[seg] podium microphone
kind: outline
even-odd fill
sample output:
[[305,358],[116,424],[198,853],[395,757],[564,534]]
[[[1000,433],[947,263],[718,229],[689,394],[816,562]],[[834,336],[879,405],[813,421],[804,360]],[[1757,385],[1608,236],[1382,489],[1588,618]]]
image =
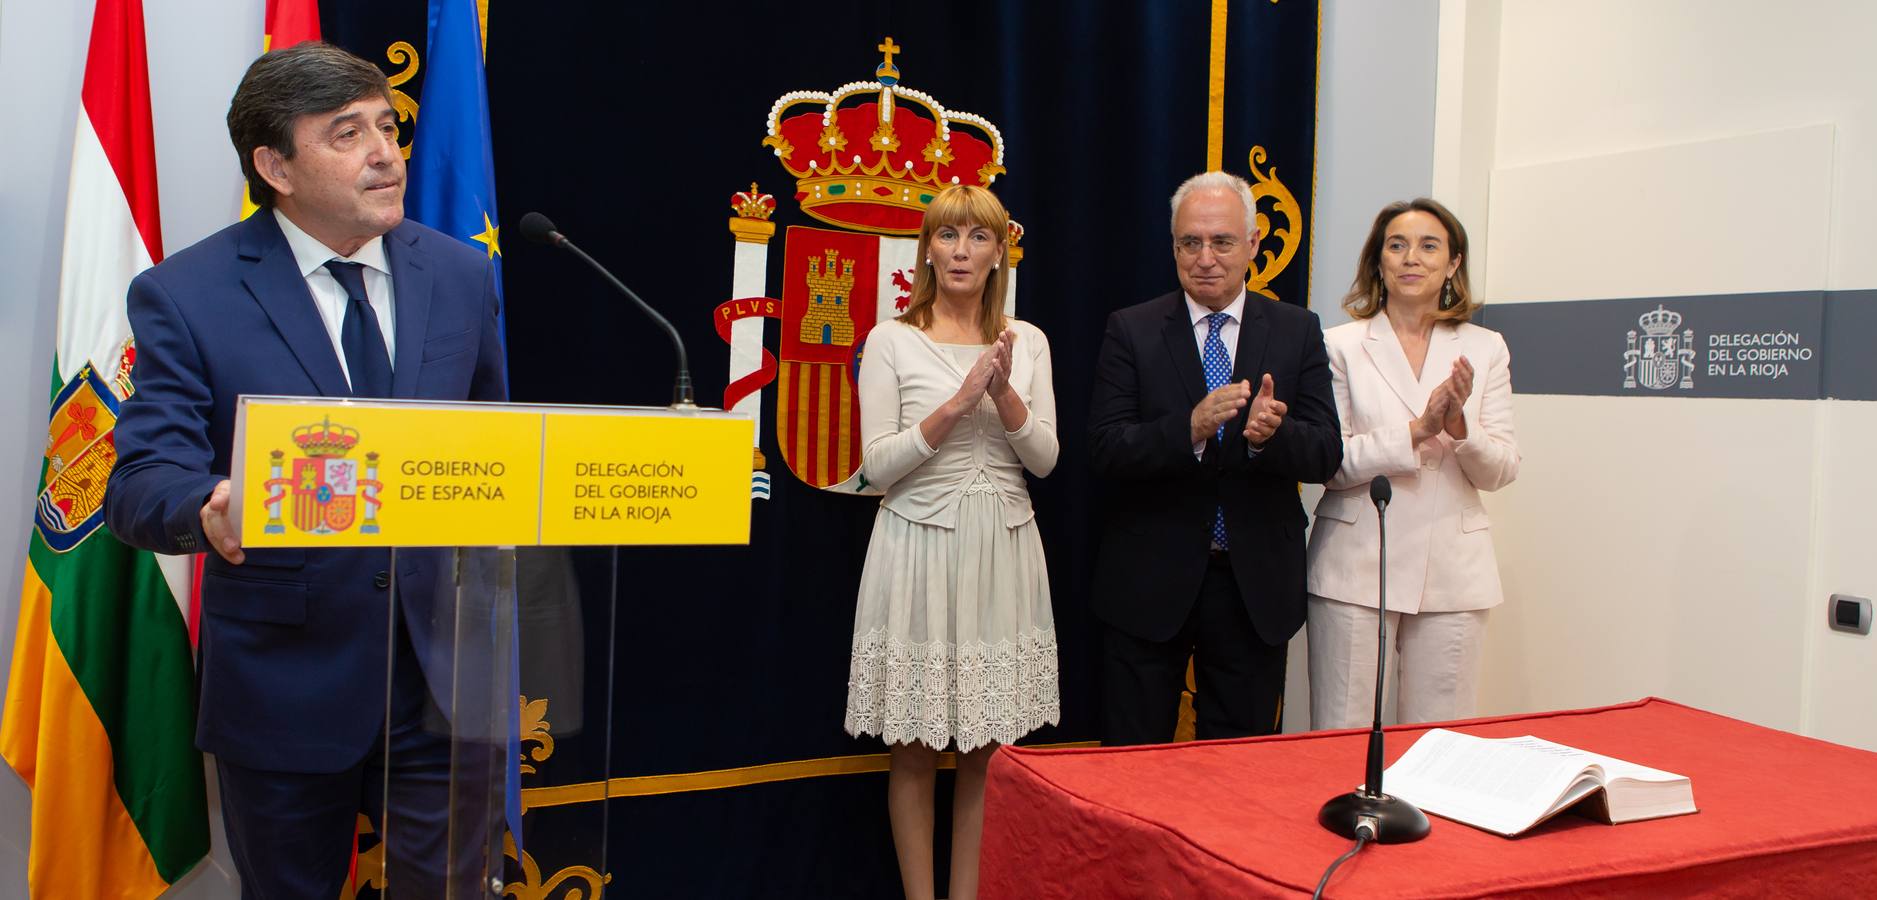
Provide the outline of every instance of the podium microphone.
[[1381,721],[1386,663],[1386,551],[1385,510],[1392,497],[1392,487],[1386,476],[1376,476],[1370,484],[1370,496],[1377,509],[1380,553],[1378,591],[1378,648],[1373,721],[1368,743],[1365,784],[1361,789],[1331,799],[1320,810],[1318,820],[1323,827],[1346,838],[1356,839],[1359,835],[1378,843],[1406,843],[1425,838],[1431,829],[1427,817],[1413,805],[1383,793],[1383,737]]
[[688,364],[688,355],[681,336],[668,320],[600,264],[560,233],[546,216],[538,212],[528,212],[520,220],[519,225],[522,236],[528,240],[543,243],[569,251],[597,272],[610,284],[632,301],[667,333],[675,349],[678,362],[672,407],[679,409],[695,408],[694,391]]

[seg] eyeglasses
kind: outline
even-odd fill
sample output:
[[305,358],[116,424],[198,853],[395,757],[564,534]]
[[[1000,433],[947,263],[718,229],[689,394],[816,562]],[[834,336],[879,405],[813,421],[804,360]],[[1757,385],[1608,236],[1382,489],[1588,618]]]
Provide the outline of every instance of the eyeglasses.
[[1188,234],[1175,240],[1174,245],[1178,254],[1183,257],[1194,257],[1198,255],[1202,247],[1209,246],[1215,256],[1225,256],[1234,252],[1243,242],[1239,239],[1223,235],[1215,236],[1209,239],[1204,239]]

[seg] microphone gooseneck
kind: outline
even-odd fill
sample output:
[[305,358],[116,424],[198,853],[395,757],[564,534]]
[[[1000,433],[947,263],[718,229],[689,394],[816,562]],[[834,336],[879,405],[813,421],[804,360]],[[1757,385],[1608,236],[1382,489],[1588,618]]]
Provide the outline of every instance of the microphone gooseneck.
[[1383,757],[1382,708],[1384,700],[1384,688],[1386,645],[1386,542],[1385,511],[1392,497],[1392,486],[1387,476],[1379,475],[1370,482],[1370,496],[1377,509],[1379,574],[1378,579],[1378,644],[1376,684],[1372,724],[1367,752],[1365,791],[1372,798],[1382,798]]
[[666,332],[674,348],[677,358],[677,371],[674,381],[673,408],[695,408],[694,388],[688,365],[688,354],[682,338],[669,320],[641,298],[603,266],[582,250],[556,229],[551,220],[539,212],[527,212],[518,223],[522,236],[526,239],[567,250],[602,276],[609,284],[622,293]]
[[1377,509],[1378,541],[1378,605],[1376,681],[1372,723],[1368,739],[1364,785],[1361,789],[1334,797],[1321,808],[1317,820],[1326,829],[1351,839],[1361,838],[1385,844],[1410,842],[1425,838],[1431,828],[1426,816],[1411,804],[1383,792],[1384,737],[1381,725],[1387,652],[1386,629],[1386,540],[1385,511],[1392,497],[1392,487],[1386,476],[1378,476],[1370,482],[1370,497]]

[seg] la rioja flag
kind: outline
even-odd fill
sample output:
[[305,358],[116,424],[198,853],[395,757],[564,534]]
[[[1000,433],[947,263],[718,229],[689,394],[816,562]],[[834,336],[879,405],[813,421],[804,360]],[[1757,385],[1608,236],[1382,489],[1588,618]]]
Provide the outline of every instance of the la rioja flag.
[[50,415],[0,735],[0,752],[32,791],[32,834],[28,876],[31,892],[37,897],[154,898],[192,868],[208,850],[203,763],[194,747],[195,681],[185,606],[188,582],[186,560],[174,560],[169,578],[157,556],[120,544],[102,523],[105,487],[116,456],[112,435],[120,403],[134,391],[130,369],[135,356],[124,305],[130,280],[161,257],[155,161],[141,0],[98,0],[95,8],[68,188]]

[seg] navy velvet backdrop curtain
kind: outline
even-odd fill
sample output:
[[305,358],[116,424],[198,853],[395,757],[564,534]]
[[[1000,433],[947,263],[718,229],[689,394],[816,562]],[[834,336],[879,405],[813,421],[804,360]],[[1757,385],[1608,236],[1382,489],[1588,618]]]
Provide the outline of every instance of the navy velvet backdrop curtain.
[[[1294,233],[1295,255],[1269,287],[1282,302],[1307,303],[1319,12],[1303,0],[1043,2],[872,3],[580,3],[493,0],[488,13],[487,72],[502,231],[513,398],[519,401],[659,405],[669,402],[674,358],[664,335],[564,253],[522,242],[513,222],[537,209],[671,318],[688,343],[700,401],[715,406],[726,383],[728,349],[712,331],[711,310],[732,296],[728,197],[755,181],[779,200],[767,293],[781,296],[782,227],[814,223],[796,207],[793,182],[763,141],[766,115],[780,94],[872,80],[884,36],[898,43],[901,84],[988,119],[1003,133],[1007,171],[992,187],[1025,227],[1017,309],[1052,341],[1063,457],[1053,475],[1031,485],[1050,568],[1060,646],[1062,722],[1025,743],[1092,740],[1097,726],[1096,627],[1085,607],[1094,529],[1085,435],[1092,368],[1108,312],[1177,288],[1169,236],[1169,194],[1182,179],[1206,169],[1214,110],[1222,168],[1249,178],[1254,145],[1296,200]],[[755,501],[749,547],[573,552],[551,568],[577,584],[585,627],[567,632],[586,683],[559,703],[556,747],[524,784],[543,787],[881,753],[879,742],[848,738],[841,728],[856,585],[877,501],[815,490],[792,477],[774,443],[774,384],[764,390],[762,447],[774,479],[772,499]],[[604,868],[618,896],[879,898],[899,892],[881,775],[873,772],[535,807],[527,816],[526,846],[547,877],[576,864]],[[326,37],[399,73],[384,51],[395,40],[424,45],[424,4],[418,0],[325,0],[321,12]],[[1224,16],[1223,102],[1212,103],[1213,37]],[[944,845],[947,779],[940,779],[940,844]],[[608,628],[618,641],[610,677],[604,648]],[[419,98],[422,71],[398,88]]]

